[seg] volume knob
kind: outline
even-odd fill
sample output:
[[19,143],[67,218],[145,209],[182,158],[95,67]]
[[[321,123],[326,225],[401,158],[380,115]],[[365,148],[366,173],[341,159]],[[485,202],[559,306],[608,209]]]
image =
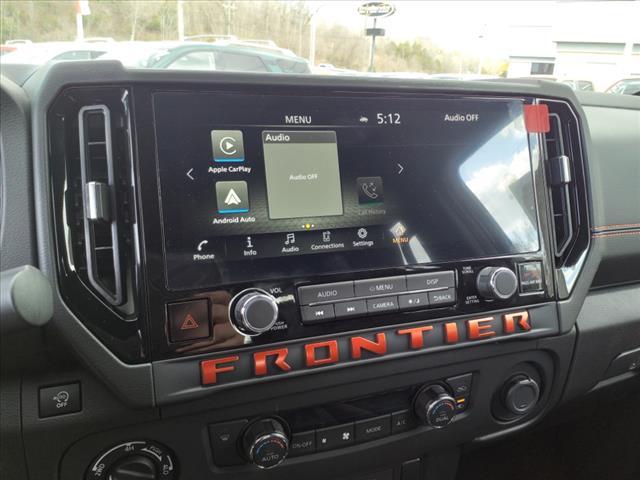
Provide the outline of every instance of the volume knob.
[[247,335],[258,335],[269,330],[276,323],[278,316],[278,306],[275,298],[263,291],[259,290],[250,290],[240,294],[233,309],[232,319],[237,329],[241,332]]
[[478,291],[483,297],[493,299],[507,300],[513,296],[517,290],[518,284],[517,278],[514,272],[508,268],[504,267],[485,267],[479,272],[476,283]]

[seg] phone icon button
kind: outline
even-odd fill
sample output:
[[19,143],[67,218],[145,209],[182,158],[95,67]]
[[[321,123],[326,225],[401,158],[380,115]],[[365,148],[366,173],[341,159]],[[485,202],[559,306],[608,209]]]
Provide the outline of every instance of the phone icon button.
[[378,204],[383,202],[384,198],[383,182],[381,177],[358,177],[356,180],[358,195],[358,201],[360,205],[365,205]]

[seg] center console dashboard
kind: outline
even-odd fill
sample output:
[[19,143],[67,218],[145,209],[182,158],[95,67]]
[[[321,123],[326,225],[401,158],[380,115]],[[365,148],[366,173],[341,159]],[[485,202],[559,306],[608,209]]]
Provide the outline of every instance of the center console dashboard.
[[[341,476],[337,469],[382,452],[398,463],[420,455],[418,445],[432,447],[497,437],[533,423],[558,402],[570,366],[576,300],[585,297],[591,237],[585,124],[582,109],[570,91],[555,84],[410,82],[362,79],[243,76],[126,71],[112,62],[93,62],[91,74],[70,66],[44,73],[33,104],[45,114],[34,123],[34,133],[47,140],[35,154],[47,168],[36,180],[43,204],[38,227],[54,253],[43,257],[43,269],[57,280],[59,329],[92,364],[102,379],[131,406],[160,408],[162,420],[148,422],[136,436],[126,427],[93,435],[71,447],[61,469],[72,478],[115,478],[132,466],[160,473],[159,478],[193,478],[196,471],[220,478],[261,475],[312,478],[314,466]],[[384,461],[372,460],[369,467],[387,479]],[[188,445],[174,439],[192,438]]]

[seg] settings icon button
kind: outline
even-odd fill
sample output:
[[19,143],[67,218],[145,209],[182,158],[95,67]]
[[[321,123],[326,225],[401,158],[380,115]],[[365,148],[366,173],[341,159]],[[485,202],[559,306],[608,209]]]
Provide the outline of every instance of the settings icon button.
[[361,239],[366,239],[368,235],[368,230],[365,228],[359,228],[357,231],[357,236]]

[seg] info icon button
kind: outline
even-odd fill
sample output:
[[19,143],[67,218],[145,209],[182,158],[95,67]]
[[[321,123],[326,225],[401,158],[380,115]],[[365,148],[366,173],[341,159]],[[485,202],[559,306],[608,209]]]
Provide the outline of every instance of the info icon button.
[[214,161],[218,163],[237,163],[244,162],[245,158],[244,152],[243,137],[242,131],[238,130],[212,130],[211,133],[212,148]]

